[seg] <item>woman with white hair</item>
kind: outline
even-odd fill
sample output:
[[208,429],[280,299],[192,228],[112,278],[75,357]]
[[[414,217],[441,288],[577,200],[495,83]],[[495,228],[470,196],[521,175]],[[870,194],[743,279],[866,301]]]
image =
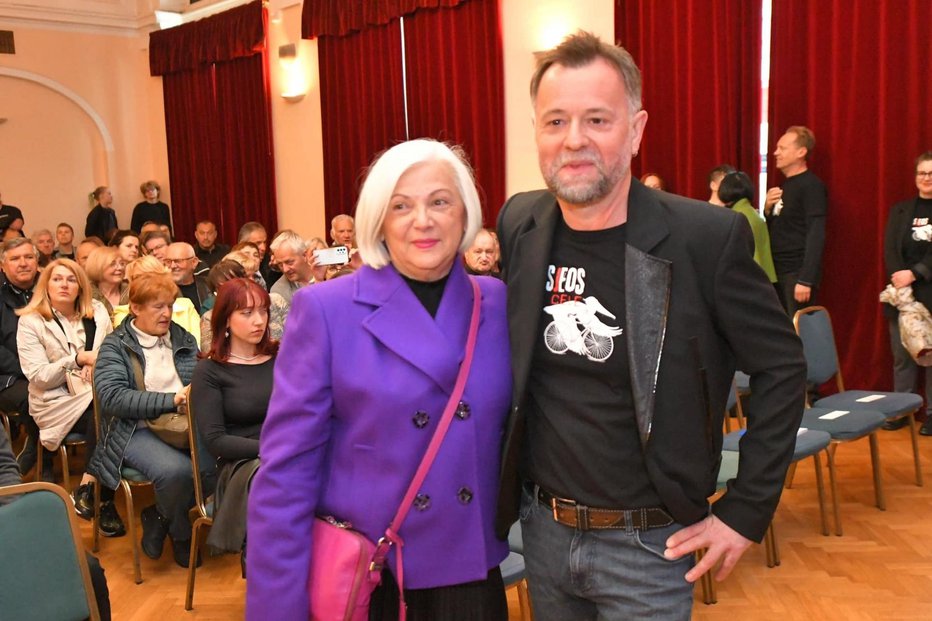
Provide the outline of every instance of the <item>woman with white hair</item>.
[[[504,620],[508,617],[499,565],[507,553],[507,545],[496,538],[493,526],[498,487],[499,448],[510,403],[511,388],[504,285],[493,278],[467,276],[461,257],[482,225],[480,205],[472,174],[459,151],[432,140],[413,140],[388,149],[370,168],[356,208],[357,241],[364,266],[350,275],[296,291],[275,370],[274,391],[260,440],[261,465],[249,498],[247,618],[261,619],[273,608],[278,619],[306,619],[315,602],[307,589],[316,515],[349,523],[373,543],[385,534],[446,411],[454,412],[436,457],[394,538],[399,549],[403,540],[403,585],[408,619]],[[399,568],[393,551],[371,600],[369,619],[394,619],[398,612]],[[467,352],[474,302],[479,302],[473,364]],[[457,398],[454,385],[460,372],[468,373],[463,394]]]

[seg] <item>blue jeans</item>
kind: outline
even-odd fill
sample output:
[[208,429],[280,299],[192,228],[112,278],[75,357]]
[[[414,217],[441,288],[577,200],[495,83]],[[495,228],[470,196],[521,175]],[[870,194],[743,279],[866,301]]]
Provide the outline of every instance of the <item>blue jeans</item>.
[[536,500],[536,492],[524,487],[520,513],[531,601],[536,621],[594,620],[607,621],[634,619],[690,620],[694,587],[683,578],[694,562],[691,554],[673,562],[663,557],[666,538],[683,527],[675,523],[667,527],[640,531],[612,530],[579,531],[554,521],[552,511]]
[[[124,452],[125,463],[141,472],[154,484],[156,504],[159,511],[169,522],[169,533],[174,541],[185,541],[191,539],[191,524],[188,517],[188,510],[194,506],[194,488],[192,464],[189,451],[175,448],[167,444],[154,435],[148,428],[136,428]],[[212,490],[215,475],[211,472],[215,470],[213,458],[199,454],[202,467],[202,480],[205,484],[205,494]]]

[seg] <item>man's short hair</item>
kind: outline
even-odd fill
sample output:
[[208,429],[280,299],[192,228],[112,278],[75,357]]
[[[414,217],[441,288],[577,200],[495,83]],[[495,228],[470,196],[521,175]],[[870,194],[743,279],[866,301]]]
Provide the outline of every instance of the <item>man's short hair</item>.
[[921,153],[916,159],[915,162],[915,169],[922,163],[926,161],[932,161],[932,150]]
[[354,218],[348,214],[338,214],[331,219],[331,229],[333,229],[338,221],[345,219],[349,220],[355,224]]
[[273,253],[283,246],[290,248],[297,254],[304,254],[308,247],[308,242],[294,231],[289,229],[285,229],[278,232],[272,241],[269,247]]
[[206,219],[202,220],[201,220],[196,223],[195,228],[202,225],[207,224],[212,225],[216,230],[217,226],[212,220]]
[[381,231],[390,202],[391,195],[401,176],[413,166],[427,162],[441,162],[449,166],[457,190],[465,208],[465,231],[458,250],[463,252],[470,247],[476,234],[482,225],[481,205],[471,169],[461,148],[430,139],[417,139],[398,144],[380,154],[369,168],[359,196],[356,212],[356,231],[357,243],[362,261],[376,270],[392,262]]
[[60,228],[66,228],[70,230],[71,230],[72,234],[74,233],[74,229],[73,228],[69,223],[65,222],[61,222],[56,226],[56,230]]
[[787,127],[786,133],[792,133],[796,135],[796,145],[807,150],[807,156],[812,152],[815,146],[815,138],[813,133],[809,128],[799,125]]
[[49,235],[50,237],[54,237],[53,233],[48,229],[39,229],[33,232],[33,233],[32,237],[35,238],[41,235]]
[[160,230],[155,230],[151,231],[148,231],[139,238],[141,248],[145,249],[147,242],[153,239],[163,239],[166,243],[166,245],[170,245],[172,242],[169,235]]
[[260,223],[255,221],[251,221],[244,224],[240,229],[238,235],[238,241],[242,242],[254,232],[260,230],[267,233],[266,227]]
[[722,178],[726,175],[736,172],[736,169],[732,166],[728,164],[722,164],[717,166],[710,171],[708,177],[708,182],[710,183],[716,180]]
[[79,246],[85,244],[91,244],[96,246],[101,247],[105,246],[104,242],[97,236],[91,236],[81,240],[77,245]]
[[598,59],[602,59],[609,63],[618,73],[624,83],[625,91],[629,106],[629,111],[632,115],[641,109],[642,88],[640,71],[631,55],[625,48],[606,43],[592,33],[580,30],[576,34],[568,36],[556,48],[535,54],[537,65],[530,84],[530,91],[532,102],[536,100],[539,87],[544,74],[555,64],[570,68],[578,68],[588,65]]
[[36,256],[38,259],[39,253],[37,248],[33,243],[31,239],[26,237],[15,237],[5,241],[0,244],[0,262],[4,261],[6,253],[26,244],[31,245]]

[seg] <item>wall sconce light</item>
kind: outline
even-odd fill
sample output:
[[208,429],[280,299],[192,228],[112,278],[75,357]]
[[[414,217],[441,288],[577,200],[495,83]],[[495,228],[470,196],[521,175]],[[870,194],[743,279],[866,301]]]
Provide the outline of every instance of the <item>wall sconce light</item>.
[[305,97],[308,89],[308,81],[298,56],[298,50],[295,43],[279,46],[278,52],[279,60],[282,70],[282,98],[291,103],[297,103]]

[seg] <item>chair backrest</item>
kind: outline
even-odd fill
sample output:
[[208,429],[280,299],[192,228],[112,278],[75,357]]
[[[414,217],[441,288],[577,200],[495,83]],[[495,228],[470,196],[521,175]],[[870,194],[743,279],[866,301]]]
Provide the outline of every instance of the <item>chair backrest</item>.
[[202,517],[212,517],[208,511],[203,482],[201,477],[200,458],[201,447],[199,434],[197,429],[195,412],[192,407],[191,392],[192,392],[190,384],[187,388],[187,403],[189,423],[188,427],[189,445],[192,466],[196,505]]
[[69,620],[89,619],[99,621],[99,614],[91,585],[90,576],[71,502],[62,488],[48,483],[30,483],[0,488],[0,497],[22,494],[20,498],[0,508],[0,617],[22,621]]
[[807,366],[807,381],[818,385],[826,382],[834,378],[839,392],[844,390],[839,368],[836,346],[829,314],[826,308],[819,306],[810,306],[797,311],[793,319],[795,329],[802,342]]

